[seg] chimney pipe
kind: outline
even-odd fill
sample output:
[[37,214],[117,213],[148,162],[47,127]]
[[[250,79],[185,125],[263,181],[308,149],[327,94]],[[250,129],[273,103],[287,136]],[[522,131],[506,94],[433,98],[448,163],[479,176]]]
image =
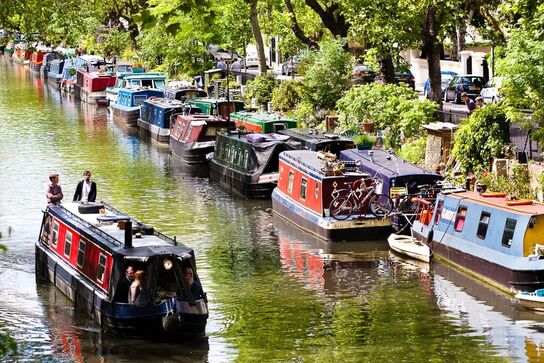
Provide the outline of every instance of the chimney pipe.
[[125,224],[125,248],[131,248],[133,247],[132,240],[132,224],[131,220],[127,220]]

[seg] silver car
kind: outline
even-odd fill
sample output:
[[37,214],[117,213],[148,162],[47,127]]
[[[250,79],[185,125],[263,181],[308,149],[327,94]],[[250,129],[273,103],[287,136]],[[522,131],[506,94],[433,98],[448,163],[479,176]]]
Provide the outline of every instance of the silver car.
[[504,80],[504,77],[494,77],[487,82],[485,86],[481,89],[480,95],[483,99],[485,103],[497,103],[502,101],[503,96],[500,92],[500,89]]

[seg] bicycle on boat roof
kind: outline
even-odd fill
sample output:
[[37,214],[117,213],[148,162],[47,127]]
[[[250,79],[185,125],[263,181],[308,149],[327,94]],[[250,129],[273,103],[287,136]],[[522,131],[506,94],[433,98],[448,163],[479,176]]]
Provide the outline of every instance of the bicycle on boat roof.
[[[380,194],[376,193],[376,185],[383,183],[379,178],[374,177],[370,178],[362,178],[353,182],[349,182],[343,183],[348,187],[345,189],[341,189],[333,191],[333,199],[329,206],[330,215],[335,219],[340,220],[344,220],[355,214],[362,214],[364,208],[368,205],[371,213],[377,217],[385,218],[390,214],[393,208],[393,203],[390,197],[384,194]],[[366,184],[369,179],[370,181],[369,185]]]

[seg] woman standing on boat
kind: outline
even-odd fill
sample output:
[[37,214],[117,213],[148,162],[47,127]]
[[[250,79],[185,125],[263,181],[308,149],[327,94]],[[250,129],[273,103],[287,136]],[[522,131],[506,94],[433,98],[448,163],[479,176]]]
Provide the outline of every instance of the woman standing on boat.
[[143,270],[138,270],[134,275],[134,280],[130,287],[128,298],[128,303],[130,304],[134,304],[140,294],[142,286],[142,280],[144,272]]

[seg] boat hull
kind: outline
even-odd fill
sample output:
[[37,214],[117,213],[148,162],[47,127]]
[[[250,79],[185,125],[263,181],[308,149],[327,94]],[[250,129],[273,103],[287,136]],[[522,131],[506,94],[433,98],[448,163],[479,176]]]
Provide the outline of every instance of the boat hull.
[[276,186],[275,182],[259,182],[260,175],[255,174],[253,175],[245,174],[227,167],[212,159],[210,162],[210,179],[218,182],[233,191],[245,197],[259,199],[270,199],[273,190]]
[[207,163],[206,155],[214,151],[214,144],[207,146],[195,148],[187,148],[188,144],[180,142],[171,138],[170,143],[170,149],[172,154],[184,160],[188,164],[203,164]]
[[151,124],[147,122],[140,118],[137,118],[137,124],[138,128],[146,135],[148,136],[154,141],[161,143],[168,144],[170,141],[170,129],[162,128]]
[[137,127],[137,121],[139,117],[139,108],[135,109],[125,108],[116,104],[112,105],[110,104],[112,116],[114,120],[122,123],[128,126],[133,127]]
[[395,234],[393,232],[388,238],[388,243],[391,249],[395,251],[400,254],[406,255],[412,258],[420,260],[426,262],[430,262],[430,250],[428,246],[422,242],[413,238],[413,237]]
[[74,84],[74,96],[79,99],[83,102],[91,104],[98,104],[99,100],[106,99],[106,91],[90,92],[84,88],[77,84]]
[[205,329],[208,316],[207,308],[202,300],[196,302],[195,306],[191,306],[186,302],[171,298],[160,304],[148,306],[138,306],[131,304],[112,303],[107,299],[107,295],[86,281],[68,264],[38,242],[36,246],[36,277],[38,282],[52,283],[71,300],[73,301],[76,308],[87,314],[97,322],[105,332],[117,335],[131,337],[145,337],[175,339],[186,337],[201,337],[205,335]]
[[60,84],[62,80],[62,76],[60,74],[60,77],[55,77],[54,75],[48,74],[47,81],[50,86],[56,89],[58,89],[60,88]]
[[274,212],[296,226],[323,239],[331,241],[354,240],[369,240],[380,239],[391,233],[391,223],[390,218],[381,219],[375,218],[357,218],[351,217],[344,221],[338,221],[331,217],[323,217],[309,211],[292,202],[279,191],[276,188],[272,194],[272,203]]

